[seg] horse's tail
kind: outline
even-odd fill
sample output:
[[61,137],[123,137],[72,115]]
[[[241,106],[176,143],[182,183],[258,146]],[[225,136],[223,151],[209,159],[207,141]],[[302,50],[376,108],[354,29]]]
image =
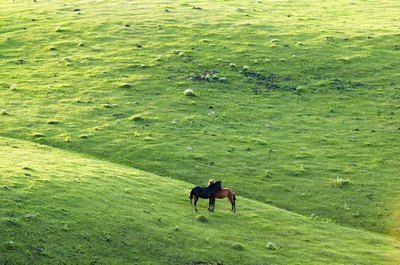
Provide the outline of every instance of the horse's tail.
[[236,195],[234,191],[233,194],[233,200],[236,201]]
[[190,194],[190,204],[192,204],[192,202],[194,194],[193,189],[192,190]]

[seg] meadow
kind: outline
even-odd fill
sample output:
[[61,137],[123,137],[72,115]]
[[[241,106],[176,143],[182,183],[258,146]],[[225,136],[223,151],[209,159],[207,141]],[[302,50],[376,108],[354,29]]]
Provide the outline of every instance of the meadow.
[[[399,185],[400,132],[399,17],[400,4],[395,0],[373,1],[203,1],[39,1],[0,1],[0,202],[0,264],[88,264],[388,264],[398,264],[400,227],[400,191]],[[216,213],[205,212],[206,202],[200,201],[200,213],[196,214],[189,204],[188,196],[191,186],[206,185],[208,178],[221,179],[223,186],[232,188],[238,193],[237,214],[230,213],[229,201],[217,201]],[[184,95],[185,89],[193,89],[194,96]]]

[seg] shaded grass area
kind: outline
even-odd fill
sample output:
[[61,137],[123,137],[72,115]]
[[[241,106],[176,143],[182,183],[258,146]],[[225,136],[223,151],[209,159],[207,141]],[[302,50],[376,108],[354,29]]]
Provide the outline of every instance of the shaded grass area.
[[[61,1],[39,2],[2,4],[1,13],[0,65],[8,71],[0,73],[0,133],[5,136],[24,139],[81,153],[197,184],[205,183],[210,177],[221,178],[241,195],[309,216],[378,232],[390,233],[395,228],[396,196],[398,192],[399,122],[398,62],[393,59],[398,52],[397,1],[359,2],[330,1],[326,2],[304,1],[294,3],[287,1],[255,3],[198,1],[195,6],[181,1],[134,3],[126,1],[101,2]],[[195,89],[196,97],[185,97],[182,92],[188,88]],[[336,179],[350,180],[348,186],[337,185]]]
[[206,201],[199,201],[201,211],[197,215],[189,205],[188,194],[192,185],[184,182],[158,176],[119,165],[83,157],[79,154],[62,151],[44,146],[0,137],[0,154],[2,158],[0,170],[1,181],[0,196],[2,206],[0,210],[0,259],[3,263],[16,264],[69,264],[74,263],[117,264],[198,264],[202,263],[221,264],[295,264],[302,261],[312,264],[337,264],[350,263],[373,264],[393,264],[398,253],[398,242],[386,236],[341,227],[331,223],[298,215],[248,199],[238,198],[238,212],[232,215],[228,201],[218,200],[216,212],[211,214],[205,211]]

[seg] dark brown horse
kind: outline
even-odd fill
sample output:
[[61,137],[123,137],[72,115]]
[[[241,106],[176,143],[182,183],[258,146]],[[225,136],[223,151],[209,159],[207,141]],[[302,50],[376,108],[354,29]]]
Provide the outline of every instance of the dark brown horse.
[[208,210],[210,211],[214,211],[215,207],[215,202],[216,194],[222,187],[221,181],[214,181],[214,182],[210,184],[206,187],[203,187],[197,186],[192,189],[190,195],[190,201],[191,205],[194,198],[194,204],[195,210],[197,213],[197,202],[199,198],[208,199],[209,199],[209,205]]
[[[235,192],[231,189],[227,188],[222,188],[216,192],[215,198],[221,199],[226,198],[227,198],[230,200],[232,208],[231,209],[232,212],[236,212],[236,196]],[[210,186],[214,184],[216,180],[210,179],[207,186]]]

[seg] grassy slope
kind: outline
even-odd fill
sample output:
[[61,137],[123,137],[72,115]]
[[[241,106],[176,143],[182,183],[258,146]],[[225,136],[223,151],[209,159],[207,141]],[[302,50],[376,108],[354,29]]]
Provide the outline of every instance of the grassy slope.
[[[327,3],[318,1],[268,1],[244,3],[240,1],[197,1],[195,5],[182,1],[131,3],[127,1],[93,1],[1,2],[0,41],[0,66],[8,71],[0,72],[1,135],[14,138],[21,138],[83,153],[193,183],[204,183],[210,177],[221,178],[245,197],[272,204],[298,213],[369,230],[388,233],[395,228],[394,212],[399,190],[399,104],[399,86],[398,61],[392,60],[398,52],[398,1],[331,1]],[[202,75],[205,70],[214,71],[228,80],[193,81],[188,76]],[[185,88],[194,88],[198,96],[194,98],[183,97],[182,93]],[[341,188],[336,185],[336,178],[350,179],[350,186]],[[143,119],[135,122],[128,118],[139,113]]]
[[[188,194],[191,184],[155,175],[107,162],[86,158],[74,153],[70,153],[45,146],[0,137],[1,168],[0,207],[0,262],[10,264],[137,264],[197,264],[201,262],[234,264],[395,264],[395,257],[399,255],[399,243],[386,236],[341,227],[334,224],[311,219],[254,201],[238,197],[238,213],[232,215],[227,201],[218,201],[216,213],[211,214],[204,212],[205,201],[200,202],[201,213],[197,214],[189,207]],[[207,222],[197,220],[200,215],[205,215]]]

